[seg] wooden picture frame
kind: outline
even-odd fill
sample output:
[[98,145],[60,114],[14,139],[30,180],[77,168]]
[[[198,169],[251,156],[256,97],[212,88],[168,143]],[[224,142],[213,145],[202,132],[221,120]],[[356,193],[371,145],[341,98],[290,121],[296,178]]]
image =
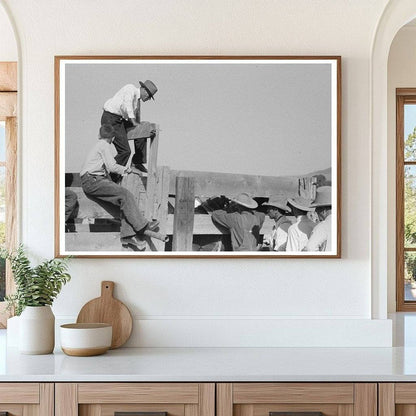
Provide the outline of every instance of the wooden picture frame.
[[[80,257],[195,258],[339,258],[341,254],[341,56],[55,56],[55,253],[57,257],[69,255]],[[147,221],[159,221],[143,234],[143,229],[132,240],[120,237],[124,224],[136,228],[114,203],[103,202],[102,196],[85,189],[86,180],[104,180],[109,169],[92,168],[92,152],[96,152],[99,130],[102,123],[109,124],[103,112],[115,117],[115,144],[105,138],[119,166],[134,166],[146,172],[137,171],[123,175],[121,185],[132,193],[137,207]],[[268,215],[271,205],[292,198],[285,211],[288,227],[293,225],[286,243],[278,245],[276,231],[281,225]],[[134,117],[123,95],[128,89],[134,96]],[[315,204],[322,205],[326,196],[328,217],[317,215]],[[121,143],[127,139],[131,152],[128,159],[122,159]],[[138,158],[135,150],[139,141],[147,150],[147,158]],[[73,207],[64,207],[67,191],[72,191]],[[316,225],[321,222],[318,233],[326,235],[318,244]],[[120,176],[112,175],[111,181],[120,180]],[[136,108],[141,93],[140,108]],[[310,241],[314,231],[314,244]]]

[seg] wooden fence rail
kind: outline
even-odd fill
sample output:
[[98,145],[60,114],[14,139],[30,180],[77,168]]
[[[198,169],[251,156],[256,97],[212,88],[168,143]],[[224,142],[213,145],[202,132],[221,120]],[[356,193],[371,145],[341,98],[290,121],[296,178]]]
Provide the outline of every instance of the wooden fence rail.
[[[241,192],[247,192],[259,198],[267,198],[272,195],[283,194],[288,197],[299,195],[314,198],[318,181],[330,180],[330,172],[318,176],[310,175],[303,177],[294,176],[282,177],[194,171],[171,170],[166,166],[157,166],[159,135],[157,126],[156,136],[148,141],[148,172],[147,177],[130,174],[123,179],[122,185],[132,192],[140,209],[148,220],[157,219],[160,223],[160,232],[172,236],[172,251],[192,251],[193,236],[221,235],[225,232],[216,228],[208,214],[195,214],[195,198],[204,199],[215,196],[235,196]],[[120,213],[118,207],[88,198],[82,190],[79,173],[66,173],[66,185],[77,194],[79,207],[72,228],[73,233],[66,233],[66,245],[68,251],[121,251],[121,246],[119,241]],[[165,251],[165,243],[158,240],[149,240],[147,250]],[[274,222],[267,217],[261,231],[265,234],[271,232]],[[130,141],[137,138],[134,129],[128,133]]]

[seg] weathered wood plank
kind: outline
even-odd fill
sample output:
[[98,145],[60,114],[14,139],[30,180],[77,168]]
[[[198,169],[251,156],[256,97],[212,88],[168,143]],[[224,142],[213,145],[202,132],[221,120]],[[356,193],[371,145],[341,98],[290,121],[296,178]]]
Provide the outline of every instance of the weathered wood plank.
[[[168,192],[170,176],[170,170],[167,166],[157,168],[158,169],[156,187],[154,209],[154,218],[158,220],[160,225],[159,226],[161,234],[166,234],[166,229],[168,217]],[[155,247],[159,251],[165,251],[165,243],[158,240],[154,240]]]
[[[95,199],[92,199],[86,196],[81,187],[75,186],[70,186],[69,189],[76,193],[78,201],[78,209],[76,217],[80,219],[107,218],[113,218],[120,219],[120,210],[118,206]],[[122,181],[122,185],[134,195],[140,210],[144,213],[146,203],[147,199],[146,192],[143,182],[142,177],[135,174],[125,175]],[[74,177],[74,182],[78,179]]]
[[5,121],[7,117],[15,117],[17,114],[17,94],[14,92],[0,92],[0,121]]
[[125,175],[122,180],[121,185],[132,193],[139,208],[139,211],[143,214],[145,213],[147,202],[147,195],[145,187],[143,183],[142,177],[136,174],[130,173],[132,174]]
[[[118,232],[120,228],[120,223],[115,220],[108,222],[93,220],[95,222],[89,223],[78,223],[74,224],[74,230],[77,232],[93,232],[97,233],[110,232]],[[199,214],[194,216],[193,235],[215,235],[228,234],[228,233],[218,229],[213,223],[209,215]],[[162,231],[162,226],[160,227],[162,233],[169,235],[173,235],[174,219],[174,214],[168,214],[163,229],[167,231]],[[262,235],[271,233],[274,221],[267,217],[260,232]],[[156,218],[162,218],[161,216]]]
[[17,92],[17,62],[0,62],[0,92]]
[[70,187],[70,189],[76,193],[78,202],[78,211],[76,217],[81,219],[106,218],[110,219],[113,218],[120,218],[120,211],[118,207],[112,204],[88,198],[80,187]]
[[[228,234],[223,231],[218,229],[213,223],[210,215],[199,214],[194,216],[194,220],[193,235],[213,235]],[[271,233],[274,221],[267,217],[266,218],[263,225],[261,230],[261,234],[267,234]],[[170,214],[168,216],[166,227],[166,234],[171,235],[173,234],[174,224],[174,215]]]
[[194,178],[186,177],[176,177],[176,189],[175,193],[176,197],[175,202],[175,208],[173,230],[173,237],[172,246],[174,251],[192,251],[192,240],[194,224],[195,186]]
[[154,207],[156,187],[157,177],[157,158],[158,154],[159,134],[159,129],[157,129],[155,137],[152,139],[150,141],[148,160],[148,165],[147,192],[147,203],[145,211],[145,217],[149,219],[154,219]]
[[78,233],[65,233],[65,246],[66,250],[71,251],[123,251],[122,246],[120,242],[120,232],[92,233],[86,233],[80,232]]
[[[309,184],[300,177],[278,177],[254,175],[246,175],[229,173],[186,171],[170,170],[169,195],[175,195],[175,182],[177,176],[192,177],[195,179],[195,195],[204,198],[222,195],[230,196],[234,196],[241,192],[250,192],[256,197],[268,197],[272,195],[283,194],[289,196],[295,196],[311,189]],[[66,186],[76,187],[80,185],[79,173],[66,173]],[[325,181],[330,182],[330,171],[326,171],[318,176],[318,185],[321,186]],[[142,178],[145,188],[146,186],[146,178]],[[311,181],[311,176],[304,176]],[[301,190],[304,185],[305,190]]]
[[158,130],[156,124],[147,122],[143,122],[137,126],[132,128],[128,130],[127,135],[128,140],[131,140],[145,138],[149,138],[150,136],[150,131],[153,130]]
[[[234,196],[242,192],[248,192],[257,197],[267,197],[283,193],[289,197],[298,195],[303,182],[300,185],[299,180],[303,178],[296,176],[280,177],[226,173],[196,171],[183,171],[171,170],[170,194],[175,194],[175,181],[176,177],[183,176],[195,178],[195,195],[202,197],[209,197],[221,195],[230,196]],[[330,180],[330,174],[322,175],[324,179]],[[305,179],[305,187],[309,187]]]

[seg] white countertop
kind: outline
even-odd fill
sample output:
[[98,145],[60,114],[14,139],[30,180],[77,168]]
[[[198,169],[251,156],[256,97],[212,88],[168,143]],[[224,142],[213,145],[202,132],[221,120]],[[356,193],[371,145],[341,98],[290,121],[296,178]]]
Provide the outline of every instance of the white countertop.
[[96,357],[69,357],[57,348],[54,354],[46,355],[21,355],[14,349],[7,349],[5,341],[5,331],[0,331],[0,381],[73,382],[81,381],[100,382],[142,382],[149,381],[171,382],[204,381],[208,382],[241,381],[416,381],[416,347],[379,348],[121,348]]

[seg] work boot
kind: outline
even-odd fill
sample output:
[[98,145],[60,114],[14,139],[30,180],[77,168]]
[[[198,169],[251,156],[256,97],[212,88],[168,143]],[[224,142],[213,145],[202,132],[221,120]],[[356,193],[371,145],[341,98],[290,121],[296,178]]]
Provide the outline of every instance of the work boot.
[[123,246],[128,246],[130,245],[136,247],[138,251],[144,251],[146,248],[146,242],[142,239],[139,238],[135,235],[136,236],[126,237],[120,239]]
[[131,166],[135,168],[144,173],[148,173],[148,171],[146,167],[141,163],[132,163]]
[[148,230],[144,230],[144,235],[148,237],[157,239],[166,243],[167,242],[169,241],[169,237],[165,234],[161,234],[163,233]]
[[159,221],[155,220],[154,220],[150,222],[146,225],[146,226],[144,230],[155,231],[159,226]]

